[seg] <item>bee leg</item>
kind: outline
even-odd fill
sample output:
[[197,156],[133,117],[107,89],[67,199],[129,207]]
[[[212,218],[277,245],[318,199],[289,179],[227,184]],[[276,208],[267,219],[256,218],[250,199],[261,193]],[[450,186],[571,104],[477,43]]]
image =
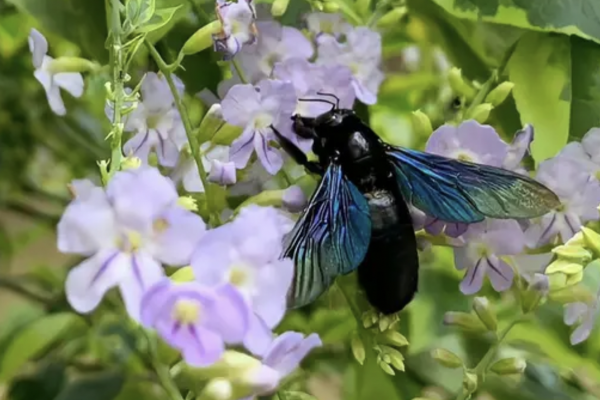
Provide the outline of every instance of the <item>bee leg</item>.
[[313,161],[309,161],[305,153],[299,148],[290,140],[282,135],[278,130],[273,127],[271,127],[273,131],[277,137],[280,144],[283,149],[287,153],[293,158],[296,163],[305,167],[309,172],[321,175],[325,174],[322,166],[318,163]]

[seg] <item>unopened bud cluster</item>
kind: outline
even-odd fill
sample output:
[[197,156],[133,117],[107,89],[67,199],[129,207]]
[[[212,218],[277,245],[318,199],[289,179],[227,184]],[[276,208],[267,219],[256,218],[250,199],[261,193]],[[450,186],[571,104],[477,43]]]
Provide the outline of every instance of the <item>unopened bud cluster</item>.
[[444,317],[444,325],[454,326],[465,332],[483,334],[481,333],[491,332],[495,333],[497,329],[497,318],[495,313],[492,309],[486,297],[476,297],[473,302],[473,313],[457,312],[447,312]]
[[[390,375],[395,375],[395,370],[401,371],[405,371],[404,361],[404,357],[398,349],[408,345],[409,343],[405,336],[398,332],[396,328],[399,319],[396,314],[390,315],[384,315],[371,310],[364,313],[362,317],[363,326],[371,335],[369,339],[372,343],[377,362],[384,372]],[[353,337],[351,343],[352,351],[354,356],[359,363],[363,365],[366,355],[365,344],[357,332]]]

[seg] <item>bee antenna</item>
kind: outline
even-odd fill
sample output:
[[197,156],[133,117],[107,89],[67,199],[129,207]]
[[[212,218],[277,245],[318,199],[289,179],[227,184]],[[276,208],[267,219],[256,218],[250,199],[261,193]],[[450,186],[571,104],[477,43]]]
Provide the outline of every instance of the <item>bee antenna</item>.
[[324,103],[328,104],[332,106],[332,109],[330,110],[333,110],[337,108],[337,105],[334,103],[328,100],[324,99],[303,99],[301,98],[297,100],[303,102],[315,102]]
[[335,107],[339,109],[339,105],[340,101],[339,96],[338,98],[335,94],[323,92],[317,92],[318,95],[326,96],[334,98],[336,100]]

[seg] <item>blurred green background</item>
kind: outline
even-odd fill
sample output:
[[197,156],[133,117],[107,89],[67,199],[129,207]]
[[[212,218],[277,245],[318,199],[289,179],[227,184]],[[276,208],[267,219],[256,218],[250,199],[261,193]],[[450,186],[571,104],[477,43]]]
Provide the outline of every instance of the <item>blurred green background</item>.
[[[62,288],[65,272],[80,260],[57,253],[55,226],[70,197],[65,185],[74,178],[97,177],[96,160],[109,158],[109,148],[104,139],[110,125],[104,114],[104,83],[110,79],[109,70],[86,77],[86,91],[80,100],[63,93],[69,114],[60,118],[50,111],[41,85],[34,79],[27,37],[32,26],[45,33],[53,56],[82,56],[107,64],[105,2],[101,0],[0,0],[0,398],[19,400],[59,400],[161,399],[165,396],[147,374],[133,329],[123,317],[104,310],[87,324],[70,312]],[[536,126],[533,162],[553,156],[569,140],[578,140],[590,128],[600,124],[600,3],[596,0],[409,0],[386,3],[383,11],[405,6],[399,17],[379,26],[384,42],[384,68],[387,78],[381,88],[377,105],[359,110],[387,142],[420,149],[427,139],[413,132],[410,112],[420,109],[431,118],[434,128],[455,117],[454,97],[445,76],[451,65],[461,68],[465,79],[481,84],[502,64],[512,45],[519,41],[503,71],[502,79],[516,83],[513,93],[487,120],[507,140],[527,122]],[[439,367],[428,355],[432,347],[448,347],[474,367],[489,346],[488,338],[460,333],[441,324],[445,311],[468,311],[472,300],[458,291],[461,274],[454,269],[451,249],[423,251],[420,290],[414,302],[401,314],[400,330],[411,342],[404,350],[407,371],[390,378],[376,365],[359,366],[353,359],[348,343],[357,323],[335,290],[309,309],[290,313],[280,328],[319,333],[327,345],[309,358],[300,378],[290,383],[321,399],[408,400],[418,396],[434,399],[454,399],[461,385],[462,372]],[[480,400],[559,400],[600,398],[600,336],[595,331],[586,342],[573,348],[569,343],[569,328],[562,323],[562,306],[549,304],[542,306],[534,320],[513,329],[499,356],[523,356],[529,363],[523,377],[489,378],[475,397]],[[207,0],[157,0],[157,8],[181,5],[172,22],[150,37],[164,57],[171,62],[186,39],[213,16],[214,2]],[[214,91],[223,74],[217,56],[210,49],[184,59],[185,71],[177,72],[186,85],[186,100],[197,123],[205,109],[195,95],[205,87]],[[502,325],[516,313],[515,300],[509,292],[501,296],[486,287],[482,293],[493,301]],[[335,0],[341,9],[367,22],[381,2]],[[299,27],[311,4],[303,0],[292,0],[281,22]],[[135,84],[145,71],[157,69],[142,48],[130,72]]]

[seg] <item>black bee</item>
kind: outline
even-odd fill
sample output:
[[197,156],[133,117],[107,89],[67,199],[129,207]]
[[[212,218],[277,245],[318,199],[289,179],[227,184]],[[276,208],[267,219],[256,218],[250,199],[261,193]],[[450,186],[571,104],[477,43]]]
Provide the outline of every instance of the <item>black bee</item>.
[[310,162],[300,149],[274,129],[281,146],[294,160],[322,178],[301,217],[287,238],[282,256],[292,258],[295,263],[295,275],[288,301],[291,308],[303,306],[313,301],[329,287],[337,276],[358,270],[358,280],[371,304],[382,313],[388,314],[400,311],[412,300],[418,285],[418,258],[415,234],[407,203],[431,216],[447,222],[476,223],[487,217],[503,219],[523,219],[541,216],[559,205],[559,199],[550,189],[532,179],[507,170],[448,158],[405,148],[392,146],[382,141],[351,109],[340,109],[336,103],[321,99],[307,100],[331,103],[332,109],[315,118],[293,115],[293,130],[301,137],[314,139],[312,150],[319,160]]

